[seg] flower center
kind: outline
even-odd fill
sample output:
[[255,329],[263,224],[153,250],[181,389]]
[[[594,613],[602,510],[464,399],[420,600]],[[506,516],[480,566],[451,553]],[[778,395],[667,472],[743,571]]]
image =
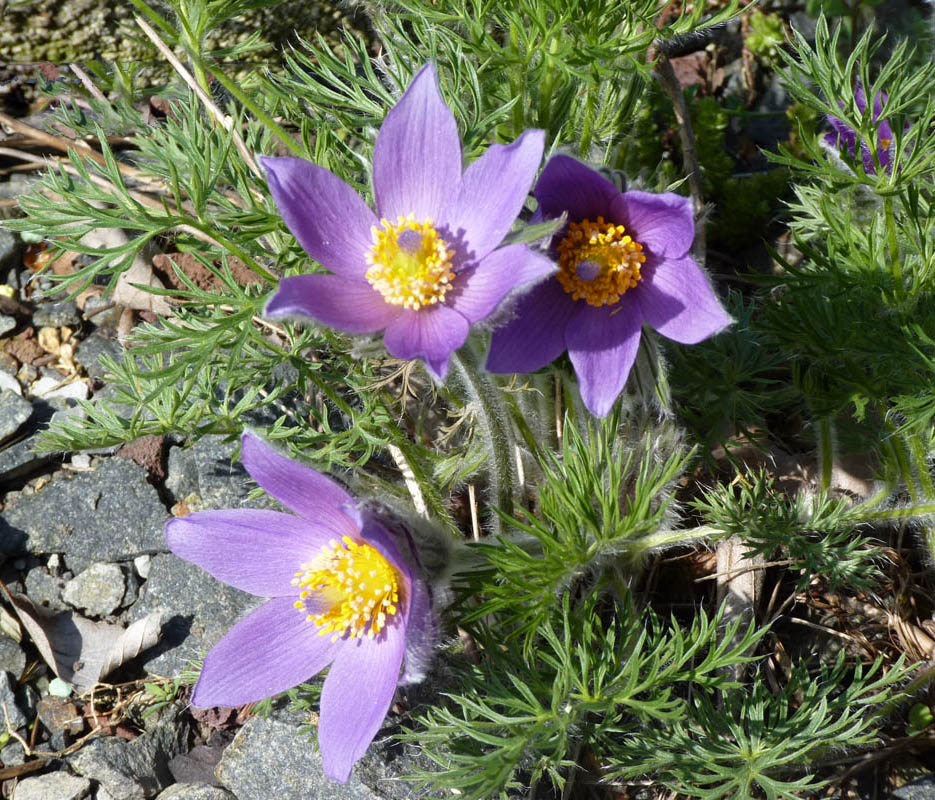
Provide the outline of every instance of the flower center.
[[431,219],[418,223],[411,214],[407,217],[399,217],[395,225],[383,218],[380,227],[373,226],[371,230],[374,244],[367,255],[367,262],[370,266],[365,278],[389,303],[415,309],[442,301],[448,291],[455,276],[451,269],[454,252],[436,230]]
[[626,235],[624,226],[605,222],[604,217],[597,217],[596,223],[587,219],[569,224],[567,232],[557,247],[560,270],[556,276],[564,290],[577,300],[584,299],[590,306],[601,306],[616,303],[627,290],[637,285],[641,278],[640,265],[645,262],[642,245]]
[[306,619],[320,627],[319,636],[334,632],[334,642],[348,631],[352,639],[366,635],[371,639],[385,627],[387,619],[398,613],[399,589],[399,578],[395,569],[380,552],[369,544],[357,542],[345,535],[340,542],[333,538],[328,545],[323,545],[321,554],[297,571],[291,583],[301,589],[295,608],[301,610],[306,608],[305,600],[313,593],[319,593],[332,602],[331,606],[325,613],[308,615]]

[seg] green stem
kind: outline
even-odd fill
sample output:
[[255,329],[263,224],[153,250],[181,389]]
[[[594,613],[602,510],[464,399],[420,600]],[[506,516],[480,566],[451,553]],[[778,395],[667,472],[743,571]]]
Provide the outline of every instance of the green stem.
[[189,218],[184,218],[183,224],[198,230],[214,239],[217,243],[241,260],[250,269],[273,286],[278,285],[279,279],[263,267],[251,256],[233,242],[221,236],[216,230],[204,225],[197,221]]
[[215,70],[208,66],[207,68],[210,73],[242,105],[246,108],[258,119],[297,157],[306,158],[306,154],[294,139],[268,114],[234,82],[220,70]]
[[896,227],[895,215],[891,196],[887,195],[883,199],[891,271],[895,284],[896,298],[903,298],[904,292],[902,269]]
[[935,514],[935,503],[927,503],[925,504],[915,505],[898,508],[894,508],[867,512],[861,515],[861,520],[905,520]]
[[818,420],[818,436],[820,468],[820,488],[823,493],[827,493],[830,489],[833,469],[833,434],[831,416],[825,415]]
[[[512,515],[513,505],[514,483],[513,456],[514,446],[513,436],[508,424],[509,414],[499,387],[491,376],[479,367],[479,360],[470,343],[452,355],[451,361],[454,371],[447,384],[455,396],[460,397],[463,403],[475,410],[480,429],[486,440],[488,452],[488,477],[490,494],[493,504],[503,513]],[[499,516],[493,515],[491,521],[496,529],[500,524]]]
[[[521,66],[517,66],[509,70],[510,96],[520,99],[513,106],[511,111],[513,128],[511,136],[516,138],[525,127],[524,120],[524,110],[522,86],[524,73]],[[519,36],[515,24],[511,24],[509,35],[510,50],[519,55]]]
[[539,127],[545,130],[548,135],[550,131],[551,119],[551,104],[555,80],[555,68],[552,60],[558,49],[558,40],[553,36],[549,42],[548,49],[546,73],[540,92],[539,101]]
[[693,528],[674,531],[667,531],[651,534],[640,538],[632,544],[637,544],[646,552],[657,548],[691,543],[724,535],[724,530],[711,526],[704,525]]
[[[418,485],[427,510],[433,519],[442,524],[448,534],[456,538],[461,538],[458,524],[446,508],[444,499],[438,491],[434,483],[426,474],[413,442],[396,425],[387,425],[385,429],[388,434],[392,444],[396,446],[402,454],[412,478]],[[385,404],[383,409],[389,414],[391,409]]]

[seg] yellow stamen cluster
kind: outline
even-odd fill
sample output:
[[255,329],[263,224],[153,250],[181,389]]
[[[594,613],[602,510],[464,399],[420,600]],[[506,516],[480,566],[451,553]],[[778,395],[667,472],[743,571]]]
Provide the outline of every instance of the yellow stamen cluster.
[[603,217],[598,217],[595,223],[587,219],[569,224],[567,232],[558,246],[560,272],[556,276],[564,290],[577,300],[582,299],[592,306],[600,306],[616,303],[627,290],[636,286],[641,279],[640,265],[645,262],[642,245],[626,235],[624,226],[606,222]]
[[333,634],[333,642],[348,632],[351,639],[366,635],[373,639],[385,626],[388,618],[397,614],[400,593],[398,573],[382,554],[372,546],[344,536],[341,542],[334,539],[322,547],[322,553],[295,573],[292,584],[302,589],[294,608],[305,611],[305,600],[313,593],[322,595],[333,604],[322,614],[308,614],[306,619],[320,627],[319,635]]
[[451,268],[454,252],[436,230],[431,219],[418,223],[411,214],[407,217],[399,217],[395,225],[382,218],[380,227],[374,226],[371,230],[374,244],[367,256],[368,270],[365,278],[389,303],[411,309],[442,302],[455,276]]

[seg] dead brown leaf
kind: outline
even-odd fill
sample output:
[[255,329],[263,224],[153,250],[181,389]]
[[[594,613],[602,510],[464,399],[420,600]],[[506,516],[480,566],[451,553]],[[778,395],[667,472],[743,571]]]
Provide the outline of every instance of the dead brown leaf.
[[125,628],[116,624],[92,621],[71,611],[52,614],[36,607],[27,597],[10,593],[4,588],[4,592],[23,626],[46,662],[56,675],[82,689],[90,688],[122,664],[134,658],[157,642],[161,628],[161,613],[155,612]]
[[[165,288],[162,282],[154,275],[151,260],[141,253],[135,258],[130,268],[119,275],[112,297],[115,303],[139,311],[150,311],[166,316],[171,314],[171,307],[164,296],[153,294],[139,287]],[[117,249],[127,244],[129,240],[122,230],[114,228],[105,229],[92,230],[80,239],[84,245],[98,249]]]

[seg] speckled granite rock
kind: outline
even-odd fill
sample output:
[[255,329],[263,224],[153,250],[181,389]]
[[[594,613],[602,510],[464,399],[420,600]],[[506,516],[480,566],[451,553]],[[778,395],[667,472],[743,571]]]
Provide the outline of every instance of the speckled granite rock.
[[90,795],[91,783],[87,778],[73,776],[63,770],[43,775],[23,778],[18,783],[13,793],[13,800],[82,800]]
[[217,769],[217,775],[223,785],[235,793],[238,800],[267,800],[274,797],[278,800],[380,800],[379,796],[359,781],[354,773],[346,784],[338,784],[326,777],[322,771],[320,757],[312,743],[298,733],[299,727],[308,722],[306,715],[282,710],[273,713],[269,718],[256,717],[247,722],[226,750]]
[[33,554],[64,553],[67,566],[78,573],[93,562],[127,560],[140,552],[165,550],[163,528],[168,515],[155,490],[147,481],[145,470],[126,459],[106,459],[95,470],[70,477],[61,471],[37,494],[18,498],[6,508],[0,523],[0,551],[8,554],[28,552]]
[[130,742],[118,737],[103,737],[92,740],[68,759],[70,766],[81,775],[94,779],[117,800],[149,800],[174,782],[168,767],[169,760],[185,750],[188,732],[178,713],[166,713],[152,729]]
[[157,796],[157,800],[239,800],[235,796],[225,789],[218,787],[201,784],[179,783],[171,786]]

